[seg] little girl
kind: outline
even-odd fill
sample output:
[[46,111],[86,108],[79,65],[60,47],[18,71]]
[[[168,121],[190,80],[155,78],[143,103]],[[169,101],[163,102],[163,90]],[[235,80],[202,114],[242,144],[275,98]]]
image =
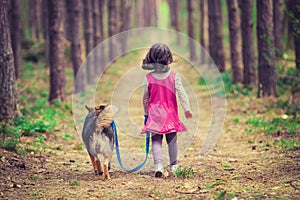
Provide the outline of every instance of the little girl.
[[144,59],[142,68],[146,70],[154,70],[146,75],[143,85],[143,102],[145,117],[148,118],[142,130],[142,133],[151,132],[152,144],[152,151],[154,159],[155,171],[155,177],[163,177],[162,152],[162,143],[163,135],[166,135],[166,140],[167,140],[170,163],[170,172],[175,173],[177,166],[177,155],[178,151],[177,142],[177,132],[186,132],[187,130],[186,126],[179,120],[178,113],[178,109],[176,95],[177,94],[185,115],[187,119],[192,118],[192,113],[190,110],[190,106],[188,97],[183,87],[181,80],[181,76],[177,73],[171,70],[168,65],[173,62],[173,58],[170,49],[164,44],[157,43],[152,46]]

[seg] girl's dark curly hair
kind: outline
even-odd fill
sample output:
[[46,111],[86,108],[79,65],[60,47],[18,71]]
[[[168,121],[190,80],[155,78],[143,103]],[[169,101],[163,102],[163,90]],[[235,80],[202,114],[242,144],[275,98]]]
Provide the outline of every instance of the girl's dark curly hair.
[[173,57],[171,52],[168,46],[164,44],[160,43],[156,43],[151,47],[144,60],[143,59],[143,64],[155,64],[153,63],[164,65],[168,65],[172,63],[173,61]]

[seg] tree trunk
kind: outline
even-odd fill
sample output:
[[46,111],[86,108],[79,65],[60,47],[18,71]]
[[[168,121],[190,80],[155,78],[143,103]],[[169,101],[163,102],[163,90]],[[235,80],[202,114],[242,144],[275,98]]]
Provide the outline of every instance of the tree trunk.
[[221,1],[219,0],[208,0],[208,4],[209,22],[209,49],[210,55],[217,66],[220,72],[225,72],[225,61],[223,43],[223,38],[222,29],[223,25],[222,22]]
[[296,67],[299,72],[300,70],[300,20],[300,2],[296,0],[289,0],[288,5],[289,3],[289,20],[291,24],[292,28],[292,32],[294,40],[295,55],[296,63]]
[[94,51],[93,55],[94,59],[93,63],[94,69],[94,73],[97,74],[100,72],[101,67],[97,64],[95,64],[100,62],[100,49],[98,48],[96,48],[99,43],[100,45],[101,40],[100,25],[99,8],[99,1],[97,0],[92,0],[93,19],[93,43],[94,41],[93,47],[95,48]]
[[273,7],[272,0],[266,0],[262,1],[260,0],[256,0],[257,14],[257,30],[258,60],[259,80],[258,93],[258,97],[273,96],[277,96],[276,83],[276,74],[274,66],[275,66],[274,38],[273,29],[274,25],[273,24]]
[[33,41],[36,41],[40,39],[41,25],[41,20],[40,22],[41,16],[41,8],[42,10],[41,4],[41,0],[28,0],[29,18],[29,24],[31,29],[31,33]]
[[209,34],[208,29],[209,31],[208,11],[208,0],[201,0],[200,3],[200,15],[201,13],[200,20],[200,43],[202,48],[200,52],[201,52],[201,62],[202,64],[206,64],[208,62],[207,58],[207,54],[206,51],[209,52]]
[[10,14],[11,12],[10,19],[11,24],[10,27],[11,33],[12,48],[14,56],[14,62],[16,79],[17,79],[21,76],[22,68],[21,69],[22,61],[22,56],[21,52],[22,46],[23,32],[22,28],[21,15],[21,1],[17,0],[11,0],[11,4],[10,8],[11,8]]
[[[171,25],[177,32],[180,32],[180,15],[181,17],[180,10],[180,1],[178,0],[168,0],[169,5],[170,9],[170,13]],[[177,44],[180,45],[180,38],[178,34],[177,40]]]
[[136,20],[137,28],[140,28],[145,27],[145,22],[143,10],[144,6],[144,1],[142,0],[135,0],[136,12]]
[[10,32],[9,28],[8,9],[9,9],[8,4],[8,0],[2,0],[0,3],[0,78],[1,82],[0,89],[0,121],[14,118],[20,114],[18,109],[17,98],[17,88],[16,83],[14,63],[14,59],[11,44]]
[[285,49],[288,50],[293,50],[294,47],[293,46],[294,41],[293,38],[293,27],[291,17],[292,17],[291,14],[292,6],[294,5],[291,5],[293,2],[289,0],[286,0],[286,12],[284,16],[285,16],[285,22],[287,25],[286,37],[287,37],[285,44]]
[[241,36],[240,19],[238,5],[238,0],[227,0],[226,3],[227,3],[228,15],[229,26],[230,40],[230,44],[231,60],[232,70],[233,84],[240,83],[242,83],[243,78],[242,73],[242,63]]
[[150,9],[151,4],[150,0],[146,0],[145,2],[144,0],[143,7],[143,15],[145,22],[144,20],[145,24],[144,23],[145,27],[150,27],[151,25],[151,7]]
[[193,41],[195,37],[194,34],[194,20],[195,22],[194,15],[194,1],[192,0],[188,0],[187,2],[188,20],[188,31],[189,41],[190,59],[192,60],[196,60],[195,46],[193,45]]
[[[92,0],[86,0],[83,2],[84,8],[84,33],[85,43],[85,47],[86,57],[91,52],[94,46],[93,37],[93,21],[92,14],[93,16],[92,7]],[[92,59],[88,59],[86,60],[87,70],[87,78],[88,84],[93,84],[93,77],[94,71],[93,66]]]
[[64,62],[65,40],[63,34],[64,27],[63,26],[64,21],[63,18],[63,12],[64,10],[63,5],[63,1],[59,0],[48,0],[47,5],[48,3],[49,38],[49,52],[50,60],[49,58],[50,70],[50,91],[49,102],[53,104],[53,101],[57,99],[64,102],[65,98],[65,79]]
[[151,11],[150,9],[151,13],[150,12],[151,19],[151,26],[153,27],[157,27],[158,16],[157,13],[157,2],[156,0],[152,0],[151,2],[150,0],[150,5]]
[[[120,32],[122,32],[130,29],[131,19],[130,12],[131,14],[131,9],[132,1],[128,0],[121,0],[120,18],[121,20]],[[119,41],[121,45],[121,51],[124,52],[127,50],[127,38],[125,33],[122,39],[120,37],[121,41]]]
[[170,10],[170,17],[171,27],[175,28],[176,26],[176,17],[177,19],[176,13],[175,2],[178,0],[168,0],[168,2]]
[[42,7],[43,13],[42,17],[43,27],[43,34],[45,46],[45,54],[46,62],[46,66],[47,68],[50,64],[49,58],[50,60],[49,51],[49,28],[48,11],[48,2],[47,0],[43,0],[42,3]]
[[[117,4],[116,0],[110,0],[108,3],[108,9],[109,31],[109,35],[110,37],[116,34],[117,34]],[[115,41],[111,38],[109,42],[109,59],[112,61],[116,56],[115,45]]]
[[100,31],[99,29],[100,37],[100,41],[102,42],[104,39],[104,26],[103,24],[104,14],[105,0],[100,0],[98,2],[100,3],[98,4],[99,10],[99,25]]
[[[99,21],[100,33],[99,31],[100,35],[100,41],[101,43],[104,39],[104,27],[103,22],[104,16],[105,0],[100,0],[98,1],[99,5],[98,3],[99,11]],[[105,53],[104,49],[106,47],[103,47],[102,49],[101,47],[99,54],[100,52],[100,61],[101,63],[105,63]],[[99,72],[104,72],[106,66],[102,65],[100,65]],[[103,43],[102,45],[104,45]]]
[[283,51],[284,51],[283,46],[283,42],[284,24],[284,10],[283,6],[284,0],[273,0],[273,13],[274,29],[275,47],[276,53],[276,57],[282,57]]
[[[74,92],[76,93],[84,91],[84,80],[83,73],[78,74],[78,71],[82,62],[81,59],[80,37],[79,31],[80,19],[80,12],[81,10],[80,5],[80,0],[66,0],[66,6],[68,9],[67,17],[70,30],[69,30],[71,45],[71,56],[74,74],[74,79],[77,79],[76,84],[74,87]],[[80,77],[76,76],[80,75]]]
[[243,73],[243,83],[245,87],[247,87],[251,85],[256,85],[256,75],[254,47],[253,30],[253,20],[252,16],[253,10],[253,0],[240,0],[239,3],[241,11],[241,21],[242,43],[242,48],[243,64],[244,68]]

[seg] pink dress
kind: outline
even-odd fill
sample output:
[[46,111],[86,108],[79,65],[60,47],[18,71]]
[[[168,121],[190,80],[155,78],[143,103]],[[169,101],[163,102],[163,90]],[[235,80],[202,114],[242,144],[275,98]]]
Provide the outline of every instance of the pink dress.
[[148,83],[149,98],[148,113],[148,119],[142,130],[142,133],[149,132],[160,134],[166,134],[176,132],[186,132],[187,130],[186,126],[179,120],[178,113],[178,109],[176,97],[175,83],[175,79],[176,73],[171,71],[170,75],[166,78],[161,80],[157,79],[150,73],[146,76]]

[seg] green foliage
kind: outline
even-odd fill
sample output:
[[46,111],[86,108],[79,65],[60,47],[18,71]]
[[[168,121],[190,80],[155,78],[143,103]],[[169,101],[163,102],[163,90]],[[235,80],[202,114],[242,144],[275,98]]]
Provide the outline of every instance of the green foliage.
[[67,133],[65,133],[62,137],[63,140],[68,140],[72,139],[73,136],[71,134]]
[[39,61],[44,60],[45,56],[45,47],[44,42],[39,42],[33,41],[31,37],[25,37],[22,44],[23,50],[23,60],[25,61],[29,61],[34,63],[38,63]]
[[202,189],[207,189],[214,188],[216,186],[220,185],[220,183],[224,180],[216,180],[213,184],[204,186],[203,185]]
[[76,180],[72,180],[69,182],[71,186],[80,186],[80,181]]
[[293,135],[298,132],[299,132],[300,128],[300,118],[295,119],[289,118],[285,119],[280,117],[278,117],[268,121],[267,121],[261,118],[252,118],[247,120],[246,124],[251,124],[255,131],[262,131],[266,134],[279,134],[283,133],[286,134]]
[[179,166],[178,167],[175,173],[176,177],[185,178],[190,178],[194,177],[195,173],[192,168],[191,166],[187,168],[188,167]]
[[73,148],[73,150],[81,151],[84,150],[83,144],[81,142],[80,144],[76,144]]
[[299,95],[300,91],[300,73],[296,68],[292,68],[292,67],[287,68],[284,66],[277,66],[276,68],[277,72],[280,76],[277,80],[277,89],[279,94],[282,95],[287,93],[292,95],[298,93]]
[[295,149],[300,149],[300,141],[299,141],[292,139],[284,139],[282,140],[276,141],[275,144],[276,146],[280,146],[282,150],[286,151],[297,150]]
[[224,163],[223,166],[225,169],[228,169],[232,168],[230,164],[228,163]]
[[239,123],[239,119],[237,118],[236,118],[232,121],[235,123]]
[[220,199],[225,198],[225,197],[227,193],[224,189],[223,191],[217,193],[216,198],[216,199]]
[[[54,126],[50,124],[46,123],[42,120],[34,121],[30,121],[24,116],[20,116],[8,121],[4,124],[1,125],[0,130],[0,134],[1,138],[0,141],[0,147],[10,151],[18,152],[18,148],[20,143],[20,137],[23,136],[33,136],[33,133],[44,133],[51,130]],[[42,145],[41,145],[44,141],[45,140],[44,136],[38,134],[36,138],[34,139],[33,146],[42,150],[43,152],[46,148]],[[26,150],[20,150],[20,154],[22,152],[26,152]]]
[[42,132],[42,133],[52,129],[52,126],[48,124],[44,124],[46,123],[44,121],[40,121],[32,122],[28,121],[26,117],[25,116],[21,116],[14,119],[13,118],[13,123],[21,133],[25,136],[32,136],[34,132]]
[[288,115],[292,116],[294,120],[295,119],[300,115],[300,106],[297,104],[290,104],[288,100],[285,100],[285,101],[281,99],[278,99],[277,102],[277,108],[280,108],[285,110],[285,114]]
[[[226,72],[221,74],[222,81],[223,81],[226,94],[227,97],[236,98],[240,95],[247,96],[248,96],[254,91],[252,86],[251,85],[248,87],[247,88],[242,85],[241,83],[233,84],[232,80],[231,69],[230,70],[226,70]],[[204,84],[205,82],[206,81],[202,79],[204,78],[200,78],[199,83],[198,83],[200,86]]]
[[0,137],[1,144],[0,142],[0,147],[9,151],[12,151],[16,152],[17,151],[17,147],[19,143],[20,134],[17,129],[13,128],[15,127],[8,126],[8,124],[2,124],[0,127],[0,133],[1,139]]

